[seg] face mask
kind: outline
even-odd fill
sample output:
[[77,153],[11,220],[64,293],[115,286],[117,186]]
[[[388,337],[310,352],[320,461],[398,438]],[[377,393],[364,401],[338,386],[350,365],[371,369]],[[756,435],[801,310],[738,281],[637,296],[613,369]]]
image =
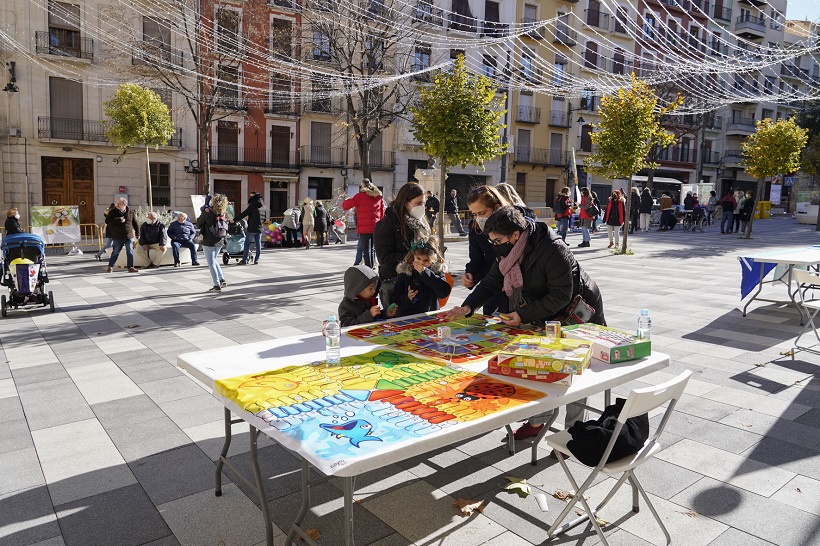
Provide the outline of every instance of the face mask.
[[476,216],[475,219],[477,225],[479,229],[479,230],[483,231],[488,217]]
[[425,210],[423,205],[419,205],[412,207],[409,213],[410,216],[416,219],[420,219],[424,217],[425,213]]
[[20,215],[19,214],[15,214],[14,217],[14,218],[19,220],[20,219]]
[[515,244],[509,241],[508,242],[496,245],[493,245],[493,249],[496,254],[498,258],[504,258],[509,255],[514,245]]

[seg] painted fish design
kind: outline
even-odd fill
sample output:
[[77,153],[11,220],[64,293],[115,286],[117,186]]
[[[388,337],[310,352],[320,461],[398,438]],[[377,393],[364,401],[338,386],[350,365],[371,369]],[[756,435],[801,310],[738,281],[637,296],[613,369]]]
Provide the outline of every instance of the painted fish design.
[[340,424],[320,424],[321,428],[333,434],[339,439],[347,438],[354,447],[359,447],[360,442],[369,441],[382,441],[381,438],[370,436],[372,432],[372,426],[369,422],[359,419]]

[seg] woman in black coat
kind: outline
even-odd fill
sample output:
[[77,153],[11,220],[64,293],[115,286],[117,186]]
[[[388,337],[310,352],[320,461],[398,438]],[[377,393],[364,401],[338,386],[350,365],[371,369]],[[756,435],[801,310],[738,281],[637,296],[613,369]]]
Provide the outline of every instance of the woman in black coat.
[[[606,326],[602,297],[596,284],[586,273],[557,233],[542,222],[529,222],[517,208],[508,206],[500,209],[486,221],[485,230],[499,259],[487,275],[461,305],[448,312],[448,320],[471,315],[477,308],[502,291],[508,296],[511,311],[505,324],[515,326],[524,323],[533,323],[543,326],[544,321],[557,320],[576,295],[580,295],[595,311],[589,322]],[[542,414],[532,418],[514,434],[517,440],[537,435],[550,414]],[[566,421],[567,427],[585,416],[581,403],[568,406]]]
[[322,202],[317,202],[315,211],[314,212],[314,229],[318,246],[323,247],[325,242],[328,225],[328,214]]
[[7,214],[7,218],[4,225],[6,233],[6,235],[11,235],[15,234],[24,233],[24,232],[20,226],[19,221],[20,216],[17,208],[11,208]]
[[639,210],[640,216],[640,231],[649,232],[649,228],[654,201],[651,192],[649,188],[644,188],[640,200],[640,206]]

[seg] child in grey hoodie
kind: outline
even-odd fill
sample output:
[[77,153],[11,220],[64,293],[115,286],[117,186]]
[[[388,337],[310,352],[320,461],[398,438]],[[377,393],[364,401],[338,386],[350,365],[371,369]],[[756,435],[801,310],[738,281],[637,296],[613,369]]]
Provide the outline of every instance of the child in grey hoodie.
[[378,274],[371,268],[364,265],[357,265],[347,269],[344,276],[344,297],[338,308],[341,326],[349,326],[373,322],[380,319],[391,318],[396,315],[396,309],[384,310],[379,306],[376,297],[380,282]]

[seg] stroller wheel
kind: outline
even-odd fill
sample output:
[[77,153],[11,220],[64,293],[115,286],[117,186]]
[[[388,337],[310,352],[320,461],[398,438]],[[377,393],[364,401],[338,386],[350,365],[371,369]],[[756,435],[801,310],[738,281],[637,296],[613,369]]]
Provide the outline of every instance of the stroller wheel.
[[227,266],[229,262],[229,256],[227,252],[225,252],[224,254],[223,252],[222,258],[223,264]]
[[50,306],[50,310],[52,313],[55,312],[55,305],[52,291],[48,291],[48,302]]
[[5,295],[1,295],[3,296],[0,296],[0,313],[2,317],[6,317],[7,315],[7,299]]

